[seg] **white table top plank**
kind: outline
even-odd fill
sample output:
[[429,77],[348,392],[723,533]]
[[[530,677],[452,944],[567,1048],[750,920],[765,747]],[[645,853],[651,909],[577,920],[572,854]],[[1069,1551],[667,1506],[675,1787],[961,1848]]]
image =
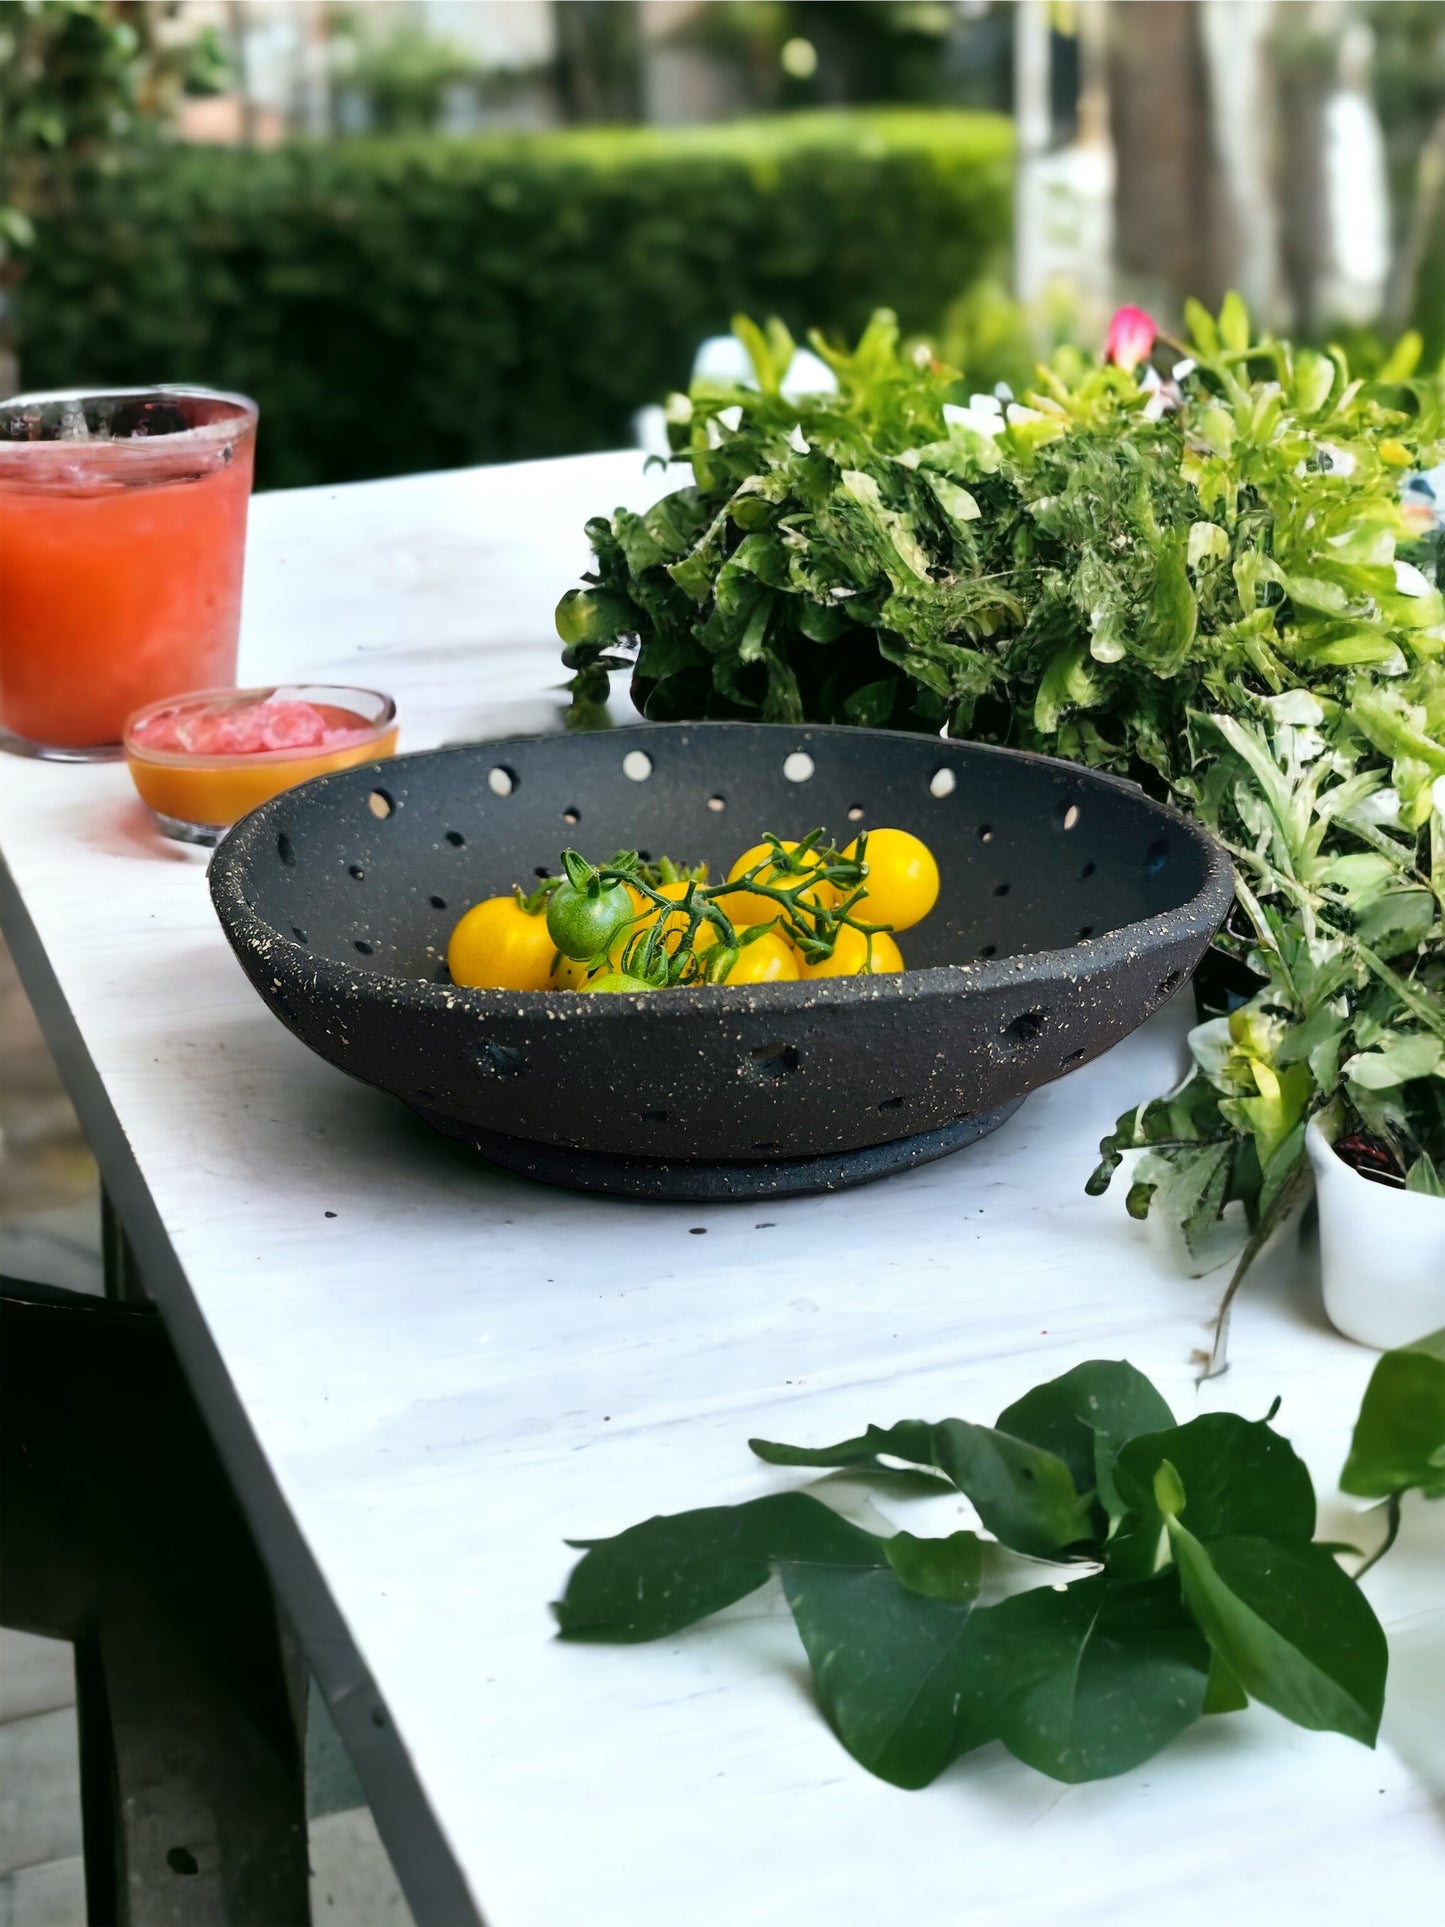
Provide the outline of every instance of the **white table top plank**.
[[[1180,1416],[1225,1407],[1260,1414],[1282,1393],[1280,1424],[1312,1464],[1331,1532],[1349,1538],[1354,1512],[1331,1494],[1372,1358],[1325,1327],[1307,1268],[1280,1261],[1240,1301],[1227,1377],[1198,1389],[1191,1367],[1222,1281],[1188,1279],[1152,1233],[1081,1191],[1102,1129],[1177,1069],[1184,1016],[1177,1006],[1085,1072],[1036,1095],[995,1137],[936,1165],[837,1197],[717,1207],[643,1205],[549,1191],[493,1170],[312,1056],[271,1017],[243,980],[210,910],[200,859],[154,836],[120,766],[52,767],[0,758],[0,847],[273,1481],[394,1720],[420,1787],[490,1927],[867,1926],[916,1919],[990,1927],[1048,1927],[1091,1896],[1115,1922],[1343,1921],[1375,1903],[1385,1868],[1397,1917],[1421,1919],[1445,1872],[1435,1812],[1445,1787],[1445,1625],[1438,1578],[1445,1509],[1412,1507],[1400,1545],[1367,1584],[1393,1639],[1395,1675],[1380,1749],[1299,1732],[1263,1709],[1207,1723],[1133,1776],[1064,1789],[987,1748],[919,1795],[884,1787],[850,1762],[808,1704],[801,1652],[777,1598],[762,1594],[713,1625],[643,1648],[566,1647],[551,1638],[548,1608],[570,1566],[564,1537],[609,1533],[651,1513],[736,1500],[792,1481],[750,1459],[749,1434],[819,1443],[904,1416],[990,1416],[1032,1384],[1088,1356],[1127,1356],[1154,1376]],[[253,512],[241,676],[372,682],[397,694],[405,747],[553,727],[561,698],[552,606],[585,562],[584,518],[663,488],[630,454],[258,497]]]

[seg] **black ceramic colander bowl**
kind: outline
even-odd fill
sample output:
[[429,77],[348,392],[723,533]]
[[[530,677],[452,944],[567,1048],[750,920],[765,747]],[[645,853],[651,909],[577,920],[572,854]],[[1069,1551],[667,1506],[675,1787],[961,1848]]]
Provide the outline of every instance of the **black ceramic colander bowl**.
[[[946,1153],[994,1128],[1030,1091],[1102,1053],[1165,1001],[1196,965],[1231,901],[1225,854],[1197,826],[1128,785],[1049,758],[892,732],[715,722],[477,744],[351,768],[283,793],[245,818],[215,852],[210,875],[214,906],[249,979],[275,1014],[313,1050],[498,1162],[550,1181],[642,1197],[751,1197],[833,1188]],[[622,847],[709,863],[717,876],[766,830],[797,836],[820,824],[840,844],[871,826],[896,825],[922,836],[938,857],[942,891],[932,916],[902,937],[904,975],[602,997],[458,989],[443,963],[449,930],[468,905],[555,868],[566,844],[598,859]]]

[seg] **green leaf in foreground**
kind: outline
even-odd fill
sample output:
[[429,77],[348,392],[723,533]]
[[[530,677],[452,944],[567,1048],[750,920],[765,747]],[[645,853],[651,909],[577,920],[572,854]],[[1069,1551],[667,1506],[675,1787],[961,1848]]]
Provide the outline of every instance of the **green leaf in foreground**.
[[924,1596],[959,1603],[971,1602],[978,1594],[982,1573],[982,1543],[973,1532],[959,1531],[942,1538],[918,1537],[903,1530],[884,1541],[884,1551],[890,1568],[905,1587]]
[[1110,1569],[1120,1576],[1145,1577],[1153,1569],[1163,1518],[1155,1499],[1154,1478],[1162,1464],[1170,1464],[1182,1482],[1185,1500],[1182,1516],[1195,1536],[1206,1541],[1229,1535],[1261,1535],[1275,1540],[1310,1541],[1315,1528],[1316,1502],[1310,1473],[1288,1442],[1262,1421],[1250,1421],[1231,1413],[1211,1413],[1177,1427],[1131,1439],[1120,1452],[1114,1474],[1127,1510],[1107,1555]]
[[1340,1479],[1342,1489],[1357,1496],[1380,1498],[1417,1487],[1428,1497],[1445,1497],[1445,1333],[1445,1329],[1381,1356],[1374,1367],[1354,1431],[1350,1452]]
[[1249,1705],[1248,1696],[1218,1652],[1211,1652],[1208,1682],[1202,1711],[1206,1716],[1244,1710]]
[[889,1429],[870,1426],[864,1435],[826,1448],[804,1448],[760,1440],[750,1440],[752,1450],[767,1463],[792,1466],[877,1468],[883,1455],[938,1470],[971,1500],[985,1526],[1005,1545],[1034,1557],[1051,1558],[1094,1537],[1094,1526],[1088,1501],[1078,1495],[1068,1468],[1059,1457],[1004,1432],[950,1418],[941,1422],[903,1421]]
[[900,1584],[891,1570],[782,1564],[783,1587],[811,1665],[820,1706],[844,1746],[868,1770],[898,1786],[915,1789],[928,1783],[960,1752],[990,1735],[966,1738],[960,1718],[969,1661],[965,1637],[973,1615],[972,1603],[929,1598]]
[[666,1635],[720,1610],[763,1586],[777,1561],[878,1566],[885,1562],[882,1541],[847,1522],[816,1498],[797,1492],[770,1495],[733,1507],[708,1508],[649,1519],[611,1538],[589,1543],[554,1610],[561,1636],[576,1640],[639,1642]]
[[1149,1380],[1126,1361],[1090,1360],[1035,1388],[999,1414],[996,1429],[1056,1455],[1066,1465],[1079,1492],[1095,1491],[1100,1504],[1112,1520],[1125,1510],[1115,1486],[1113,1466],[1122,1446],[1137,1435],[1160,1432],[1174,1425],[1173,1412]]
[[1240,1688],[1304,1728],[1337,1731],[1373,1747],[1382,1710],[1388,1659],[1385,1637],[1364,1595],[1322,1547],[1250,1537],[1221,1538],[1205,1545],[1176,1519],[1168,1520],[1168,1533],[1187,1603]]
[[[1197,1718],[1262,1702],[1298,1724],[1375,1744],[1388,1669],[1384,1635],[1362,1591],[1313,1536],[1316,1503],[1308,1470],[1270,1424],[1221,1413],[1126,1436],[1161,1413],[1159,1395],[1128,1365],[1095,1360],[1030,1393],[1004,1412],[999,1427],[909,1421],[819,1449],[753,1442],[772,1463],[871,1469],[946,1493],[945,1479],[968,1495],[1002,1543],[987,1553],[1007,1598],[979,1605],[985,1547],[975,1533],[875,1535],[848,1522],[805,1491],[652,1519],[586,1548],[555,1611],[563,1638],[624,1643],[666,1636],[748,1595],[777,1571],[812,1671],[819,1705],[845,1748],[868,1770],[901,1788],[923,1787],[963,1752],[996,1740],[1022,1762],[1067,1784],[1113,1777],[1149,1759]],[[1391,1479],[1438,1467],[1439,1406],[1422,1433],[1389,1430],[1390,1373],[1445,1365],[1445,1334],[1382,1360],[1356,1438],[1359,1478]],[[1104,1564],[1069,1582],[1016,1590],[1031,1558],[1072,1559],[1083,1550]],[[1399,1519],[1399,1486],[1390,1483],[1391,1535]],[[1092,1475],[1106,1501],[1076,1488]]]
[[1043,1587],[1015,1596],[976,1615],[969,1643],[967,1724],[986,1737],[997,1737],[1018,1759],[1058,1780],[1074,1783],[1119,1775],[1154,1755],[1201,1715],[1210,1660],[1208,1644],[1182,1603],[1177,1575],[1170,1570],[1145,1583],[1120,1587],[1102,1573],[1058,1589]]

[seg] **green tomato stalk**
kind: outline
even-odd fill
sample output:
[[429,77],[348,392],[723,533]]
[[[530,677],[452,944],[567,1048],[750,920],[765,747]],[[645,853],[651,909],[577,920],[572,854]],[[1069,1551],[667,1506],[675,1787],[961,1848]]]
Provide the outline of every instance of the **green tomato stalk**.
[[[545,879],[534,894],[518,900],[534,915],[546,908],[548,927],[562,954],[595,966],[598,973],[629,980],[600,986],[607,989],[664,988],[726,981],[741,949],[775,928],[787,935],[810,964],[830,957],[843,927],[852,926],[869,939],[890,926],[864,921],[854,913],[866,894],[866,833],[858,839],[857,855],[849,857],[823,842],[823,830],[814,829],[791,850],[773,832],[764,833],[767,854],[739,878],[709,885],[706,866],[684,866],[667,857],[645,865],[636,851],[624,851],[595,867],[573,849],[562,852],[563,877]],[[721,906],[721,900],[742,893],[756,895],[777,908],[775,917],[738,929]],[[638,919],[629,890],[649,902],[648,920],[618,954],[618,936]],[[663,885],[689,884],[681,899],[664,894]],[[710,942],[698,945],[704,928],[711,932]]]

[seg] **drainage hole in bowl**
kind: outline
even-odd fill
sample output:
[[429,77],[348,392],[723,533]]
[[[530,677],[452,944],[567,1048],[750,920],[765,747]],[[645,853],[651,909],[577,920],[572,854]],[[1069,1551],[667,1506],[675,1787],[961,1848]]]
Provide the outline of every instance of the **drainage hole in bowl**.
[[296,858],[293,846],[288,835],[283,831],[277,835],[276,845],[278,857],[286,867],[296,867]]
[[374,954],[374,946],[366,940],[358,939],[354,941],[354,947],[360,954],[369,956]]
[[1019,1014],[1001,1030],[1000,1034],[1009,1048],[1021,1048],[1035,1041],[1047,1027],[1048,1017],[1046,1011],[1034,1009]]
[[436,1102],[435,1093],[429,1090],[420,1090],[415,1093],[417,1101],[430,1104]]
[[782,768],[785,780],[792,784],[800,784],[809,781],[815,773],[814,759],[806,752],[797,751],[788,755],[784,760]]
[[976,957],[985,960],[990,959],[997,955],[997,946],[991,943],[983,946],[976,951]]
[[1162,999],[1167,997],[1175,991],[1183,980],[1185,972],[1181,969],[1175,969],[1167,974],[1156,988],[1156,995]]
[[396,806],[393,797],[386,790],[378,788],[369,793],[367,800],[367,806],[371,814],[379,820],[385,820],[393,814]]
[[1085,1047],[1080,1047],[1067,1054],[1062,1061],[1066,1065],[1076,1064],[1084,1059],[1087,1053]]
[[292,936],[297,943],[303,946],[307,946],[309,941],[305,931],[298,926],[292,926]]
[[487,776],[487,785],[491,793],[499,797],[507,797],[514,793],[518,785],[518,780],[514,771],[505,766],[498,765],[489,770]]
[[953,769],[944,767],[937,770],[930,779],[929,788],[930,794],[937,799],[942,799],[954,793],[958,783]]
[[862,820],[865,814],[865,809],[863,805],[855,803],[849,807],[846,813],[848,822],[856,822]]
[[465,846],[466,839],[463,834],[455,830],[447,830],[445,834],[445,841],[454,848],[461,848]]
[[718,814],[726,809],[726,798],[720,794],[713,794],[706,799],[706,806],[708,810]]
[[1056,819],[1060,828],[1065,831],[1070,831],[1076,827],[1080,819],[1081,812],[1077,803],[1070,801],[1060,805],[1056,813]]
[[631,750],[625,755],[622,761],[623,774],[632,782],[643,782],[649,778],[653,769],[652,759],[642,750]]
[[979,826],[977,832],[978,840],[985,843],[989,842],[993,839],[994,833],[993,827],[986,823]]
[[349,875],[355,880],[359,881],[364,880],[365,871],[359,865],[353,864],[347,867]]
[[994,886],[993,893],[994,896],[1000,898],[1007,896],[1010,892],[1011,886],[1009,882],[1005,881]]
[[570,806],[562,813],[562,819],[568,826],[576,826],[580,821],[580,813],[575,806]]
[[879,1102],[876,1108],[881,1113],[890,1112],[901,1108],[906,1099],[900,1095]]
[[519,1075],[527,1070],[526,1056],[520,1049],[494,1041],[489,1040],[482,1043],[477,1053],[478,1067],[497,1075],[510,1076]]
[[553,873],[547,865],[539,865],[534,867],[534,876],[538,879],[544,880],[550,879]]
[[799,1069],[800,1055],[796,1046],[773,1043],[753,1048],[750,1052],[750,1062],[748,1067],[753,1076],[769,1080],[777,1080],[795,1073]]
[[667,1123],[670,1114],[664,1109],[644,1110],[639,1114],[641,1119],[644,1123],[655,1125],[663,1125]]
[[446,898],[433,893],[429,898],[429,903],[434,909],[443,910],[448,907]]
[[1081,880],[1086,880],[1092,877],[1096,871],[1096,864],[1092,861],[1088,861],[1082,867],[1079,873]]
[[1086,924],[1079,927],[1076,940],[1081,941],[1086,940],[1092,937],[1095,927],[1091,924]]
[[1143,866],[1145,875],[1153,875],[1162,870],[1168,858],[1169,848],[1167,839],[1161,837],[1152,842],[1145,852]]
[[779,1149],[778,1141],[757,1141],[752,1144],[751,1150],[758,1153],[774,1153]]

